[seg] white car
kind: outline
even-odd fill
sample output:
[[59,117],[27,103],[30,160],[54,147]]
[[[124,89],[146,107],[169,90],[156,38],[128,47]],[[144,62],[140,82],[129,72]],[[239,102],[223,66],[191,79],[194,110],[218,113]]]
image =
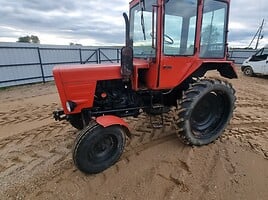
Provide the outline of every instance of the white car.
[[241,66],[241,69],[244,74],[248,76],[259,75],[268,75],[268,46],[265,47],[261,49],[255,54],[246,59]]

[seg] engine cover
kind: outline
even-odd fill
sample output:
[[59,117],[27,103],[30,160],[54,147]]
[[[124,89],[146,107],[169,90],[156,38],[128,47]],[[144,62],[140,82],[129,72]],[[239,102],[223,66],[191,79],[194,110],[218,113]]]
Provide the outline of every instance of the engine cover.
[[[120,64],[107,64],[103,65],[98,64],[94,65],[69,65],[65,66],[63,65],[54,67],[53,72],[54,78],[58,91],[65,114],[69,114],[80,113],[83,108],[91,108],[93,105],[96,86],[98,80],[104,80],[121,79],[120,68]],[[66,102],[70,101],[75,102],[76,106],[72,112],[67,111]]]

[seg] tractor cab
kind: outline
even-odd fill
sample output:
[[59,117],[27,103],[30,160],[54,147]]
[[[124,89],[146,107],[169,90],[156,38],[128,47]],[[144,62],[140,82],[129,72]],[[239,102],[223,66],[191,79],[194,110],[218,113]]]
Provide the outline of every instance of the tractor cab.
[[[145,87],[151,89],[166,89],[180,84],[187,77],[198,69],[201,74],[208,69],[217,69],[223,72],[223,65],[229,69],[229,71],[233,71],[231,77],[236,77],[231,62],[226,62],[226,52],[227,46],[226,42],[227,36],[227,27],[228,19],[229,1],[207,0],[133,0],[130,4],[130,14],[128,27],[127,39],[126,43],[133,48],[134,66],[134,70],[137,74],[133,73],[133,88],[137,90],[141,87]],[[144,66],[135,67],[135,61],[139,63],[142,59]],[[225,64],[214,65],[220,61],[224,61]]]

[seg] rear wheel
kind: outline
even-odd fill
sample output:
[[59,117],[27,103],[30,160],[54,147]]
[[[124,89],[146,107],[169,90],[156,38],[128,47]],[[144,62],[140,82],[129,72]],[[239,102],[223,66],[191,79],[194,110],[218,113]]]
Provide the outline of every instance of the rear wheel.
[[108,168],[114,164],[120,157],[123,151],[125,143],[125,132],[123,127],[119,125],[110,126],[105,128],[93,121],[84,129],[80,133],[77,138],[75,142],[73,153],[73,159],[75,164],[78,169],[85,173],[93,174],[94,173],[98,173]]
[[253,76],[254,73],[253,72],[252,68],[250,66],[246,66],[248,67],[245,67],[243,71],[244,75],[249,76]]
[[188,90],[184,92],[182,99],[179,103],[180,108],[178,112],[178,119],[177,124],[179,128],[178,134],[180,138],[182,138],[185,143],[195,145],[204,145],[210,143],[215,140],[221,135],[228,124],[232,116],[234,108],[235,97],[234,95],[235,91],[229,83],[223,81],[217,80],[206,80],[201,80],[191,85]]

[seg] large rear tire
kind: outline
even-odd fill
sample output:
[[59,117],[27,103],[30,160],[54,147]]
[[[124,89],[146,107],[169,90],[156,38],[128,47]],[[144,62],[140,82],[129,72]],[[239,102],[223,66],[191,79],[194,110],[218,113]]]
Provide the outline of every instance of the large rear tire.
[[105,128],[93,121],[85,128],[81,131],[76,140],[74,146],[73,153],[73,157],[74,163],[79,170],[85,173],[90,174],[98,173],[103,171],[111,166],[116,162],[117,162],[121,155],[123,151],[125,144],[125,131],[123,127],[119,125],[115,125],[111,126]]
[[208,144],[214,141],[221,135],[228,124],[232,116],[235,105],[235,91],[232,86],[228,83],[224,81],[218,80],[212,80],[204,79],[192,84],[184,93],[182,98],[179,103],[178,117],[177,124],[179,129],[178,131],[178,135],[186,144],[195,145],[199,146]]

